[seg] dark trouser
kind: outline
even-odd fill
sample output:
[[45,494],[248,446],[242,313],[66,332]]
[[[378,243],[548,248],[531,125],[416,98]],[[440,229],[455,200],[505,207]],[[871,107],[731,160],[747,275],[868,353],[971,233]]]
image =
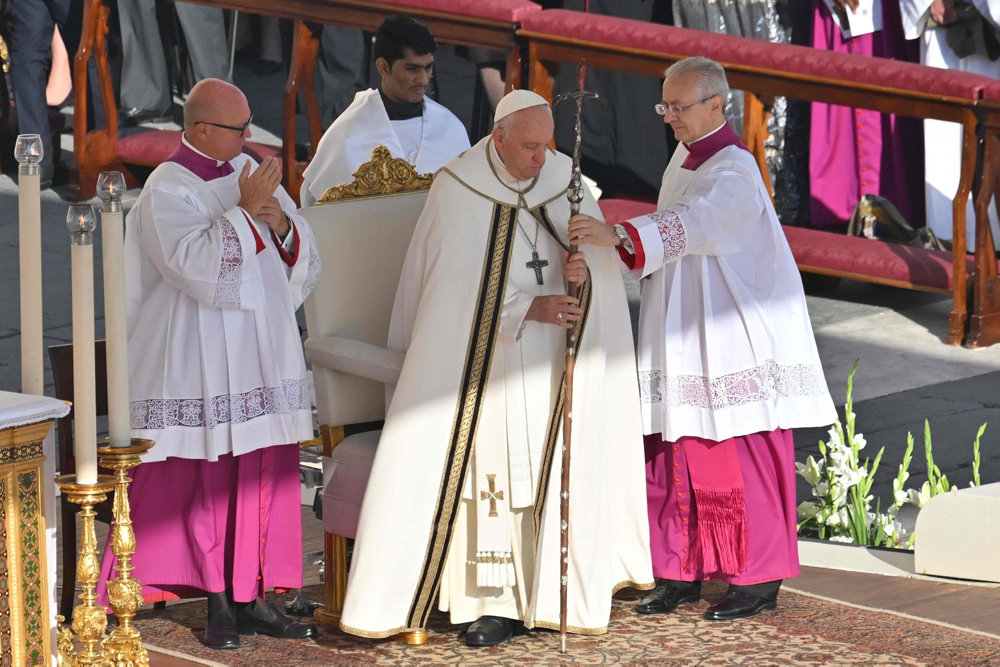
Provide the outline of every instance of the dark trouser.
[[13,5],[13,29],[10,38],[10,50],[13,67],[11,71],[19,134],[40,134],[44,151],[41,173],[51,175],[55,156],[45,92],[52,58],[51,45],[54,29],[58,24],[71,60],[75,52],[79,38],[82,4],[77,0],[17,0]]

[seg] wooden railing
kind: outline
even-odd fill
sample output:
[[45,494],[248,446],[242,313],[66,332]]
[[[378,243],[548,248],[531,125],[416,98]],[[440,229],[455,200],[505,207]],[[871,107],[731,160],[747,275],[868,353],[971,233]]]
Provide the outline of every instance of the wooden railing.
[[[305,164],[295,162],[295,97],[303,91],[312,145],[316,145],[322,132],[311,80],[318,42],[303,21],[374,30],[388,14],[404,11],[423,20],[440,41],[507,51],[507,88],[520,87],[524,76],[528,87],[551,99],[555,67],[585,58],[591,66],[658,77],[669,64],[693,55],[705,55],[723,63],[733,88],[746,91],[744,136],[768,182],[764,155],[767,115],[761,99],[779,95],[923,118],[930,118],[959,123],[963,129],[961,176],[953,204],[953,249],[949,283],[953,304],[949,319],[947,343],[979,347],[1000,341],[1000,282],[986,210],[1000,188],[1000,83],[979,76],[887,60],[836,53],[565,10],[540,10],[518,14],[519,23],[496,19],[496,6],[517,4],[517,0],[478,5],[468,0],[382,0],[287,0],[279,3],[256,0],[192,0],[223,8],[297,19],[292,67],[284,91],[282,166],[284,187],[295,197]],[[115,114],[109,113],[107,127],[86,131],[86,105],[81,93],[87,86],[77,85],[75,129],[76,168],[73,177],[78,197],[91,197],[96,173],[117,161]],[[97,57],[102,99],[106,110],[114,106],[104,48],[107,11],[102,0],[86,0],[84,33],[74,66],[78,81],[85,80],[87,59]],[[977,196],[974,270],[970,273],[966,253],[966,202],[974,189]],[[838,270],[812,265],[812,270],[838,276]],[[866,279],[864,274],[841,272],[853,278]]]
[[[1000,281],[986,207],[1000,189],[1000,82],[973,75],[884,59],[863,57],[603,16],[582,16],[577,12],[551,9],[526,18],[517,34],[527,51],[528,87],[551,100],[555,69],[560,64],[575,64],[582,58],[592,67],[660,77],[667,66],[689,56],[704,55],[720,62],[726,69],[731,87],[745,91],[744,141],[754,154],[767,182],[769,181],[764,151],[767,118],[761,98],[778,95],[922,118],[930,118],[959,123],[963,129],[961,179],[953,201],[952,306],[946,342],[978,347],[1000,342]],[[966,203],[975,183],[977,191],[974,287],[970,313],[969,309],[966,245]],[[851,274],[851,278],[864,279],[865,275]]]
[[[298,94],[303,92],[311,146],[317,146],[323,130],[315,97],[312,72],[316,62],[318,41],[306,24],[310,23],[342,26],[374,32],[386,17],[402,12],[420,19],[440,42],[500,50],[507,53],[508,89],[521,87],[522,50],[515,34],[516,22],[502,19],[506,13],[515,18],[540,7],[524,0],[501,0],[482,4],[471,0],[280,0],[186,0],[215,7],[296,20],[290,73],[283,92],[282,170],[284,187],[296,200],[306,164],[295,160],[295,107]],[[83,33],[74,68],[76,81],[86,81],[88,60],[93,56],[98,62],[99,87],[107,121],[105,127],[87,131],[85,85],[76,86],[74,148],[76,160],[71,176],[71,194],[78,199],[94,196],[97,174],[112,164],[122,169],[115,143],[118,129],[111,78],[107,67],[106,44],[108,0],[85,0]]]

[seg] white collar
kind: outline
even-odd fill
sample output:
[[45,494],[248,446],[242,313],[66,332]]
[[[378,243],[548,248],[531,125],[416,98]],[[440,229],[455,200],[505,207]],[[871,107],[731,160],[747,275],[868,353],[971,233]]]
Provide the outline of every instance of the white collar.
[[722,123],[718,127],[695,140],[688,142],[687,141],[688,145],[693,144],[702,140],[716,133],[722,129],[726,124],[725,118]]
[[535,179],[527,180],[520,180],[511,175],[505,166],[491,138],[489,141],[489,157],[495,169],[495,173],[498,179],[507,187],[518,192],[523,192],[533,184]]
[[218,160],[212,157],[207,155],[196,148],[187,140],[185,135],[182,131],[182,143],[190,149],[199,155],[216,162],[216,167],[219,167],[227,161],[222,160]]

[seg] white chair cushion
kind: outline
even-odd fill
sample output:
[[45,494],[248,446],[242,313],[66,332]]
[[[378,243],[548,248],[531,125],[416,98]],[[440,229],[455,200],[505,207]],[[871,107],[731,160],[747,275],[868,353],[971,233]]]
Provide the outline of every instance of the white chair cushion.
[[353,538],[356,533],[360,510],[381,430],[375,430],[349,436],[334,448],[332,455],[323,459],[323,478],[322,509],[324,530],[329,533]]

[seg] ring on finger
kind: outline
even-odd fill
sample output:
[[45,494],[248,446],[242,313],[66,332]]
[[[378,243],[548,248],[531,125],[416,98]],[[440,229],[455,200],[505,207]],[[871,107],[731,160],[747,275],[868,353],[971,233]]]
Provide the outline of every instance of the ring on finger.
[[557,312],[555,316],[557,320],[561,320],[560,321],[564,319],[564,314],[561,312]]

